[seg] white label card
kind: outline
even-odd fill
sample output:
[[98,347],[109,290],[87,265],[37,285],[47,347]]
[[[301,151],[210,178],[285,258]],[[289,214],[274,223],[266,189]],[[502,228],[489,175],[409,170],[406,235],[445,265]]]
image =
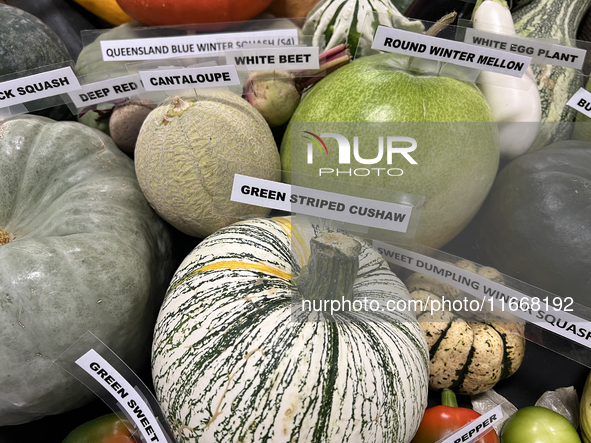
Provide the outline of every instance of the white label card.
[[476,69],[500,73],[515,77],[522,77],[530,64],[532,58],[525,56],[455,41],[388,27],[378,26],[372,45],[372,49],[385,51],[450,63]]
[[59,95],[80,89],[80,85],[78,80],[71,67],[65,67],[15,79],[0,83],[0,107],[6,107],[39,99]]
[[591,92],[587,91],[586,89],[581,87],[569,100],[567,103],[567,105],[575,109],[588,117],[591,117]]
[[569,68],[582,69],[587,51],[583,49],[559,45],[547,42],[504,34],[499,34],[478,30],[471,28],[466,28],[464,41],[470,44],[487,47],[513,53],[520,54],[532,57],[532,63],[539,63],[563,66]]
[[125,411],[128,417],[133,421],[140,432],[145,442],[165,442],[169,441],[160,426],[158,421],[145,401],[133,387],[112,365],[93,349],[91,349],[75,361],[76,364],[91,376],[113,396]]
[[214,54],[231,50],[238,50],[256,45],[273,46],[293,46],[298,44],[298,29],[281,29],[276,30],[200,35],[117,40],[104,40],[100,42],[103,60],[108,61],[120,60],[127,61],[156,60],[170,58],[178,58]]
[[238,70],[243,71],[266,70],[286,70],[319,69],[319,47],[286,47],[284,48],[257,48],[226,52],[226,63],[235,65]]
[[373,240],[373,247],[378,250],[386,261],[428,276],[461,290],[481,300],[479,311],[485,313],[487,308],[492,312],[499,312],[509,313],[585,347],[591,348],[591,322],[567,312],[568,308],[565,304],[565,310],[556,309],[549,300],[541,299],[536,299],[506,286],[492,281],[475,273],[460,268],[440,260],[379,241]]
[[217,66],[148,70],[139,72],[140,77],[146,91],[171,90],[227,86],[241,84],[235,65],[223,65]]
[[70,92],[69,95],[72,101],[77,108],[82,108],[87,106],[106,102],[110,102],[114,100],[139,94],[145,91],[138,75],[133,73],[133,75],[118,77],[82,85],[80,90],[74,92]]
[[475,441],[484,435],[485,433],[493,431],[493,426],[499,419],[503,418],[503,414],[501,405],[499,405],[471,422],[465,425],[449,436],[439,440],[435,443],[470,443]]
[[234,178],[231,200],[238,202],[274,209],[349,223],[364,226],[406,233],[412,211],[412,206],[350,196],[308,188],[236,174]]

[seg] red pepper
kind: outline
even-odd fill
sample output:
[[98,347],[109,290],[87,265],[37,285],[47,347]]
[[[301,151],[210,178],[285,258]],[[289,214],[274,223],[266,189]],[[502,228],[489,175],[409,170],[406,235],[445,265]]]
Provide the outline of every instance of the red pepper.
[[[416,434],[411,443],[434,443],[443,438],[451,434],[466,424],[478,418],[481,414],[471,409],[458,407],[456,397],[452,390],[446,389],[442,391],[442,405],[428,408],[425,412]],[[476,443],[500,443],[496,433],[494,429],[478,439]]]
[[115,413],[110,413],[85,423],[79,426],[69,433],[62,443],[137,443],[123,422]]

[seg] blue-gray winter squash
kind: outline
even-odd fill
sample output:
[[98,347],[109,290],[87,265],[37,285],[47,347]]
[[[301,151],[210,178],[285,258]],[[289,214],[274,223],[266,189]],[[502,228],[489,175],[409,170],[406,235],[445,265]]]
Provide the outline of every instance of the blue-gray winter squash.
[[96,398],[92,392],[53,362],[87,331],[92,332],[136,371],[149,362],[149,347],[155,319],[173,268],[170,234],[166,225],[152,210],[139,188],[132,161],[104,134],[77,122],[55,122],[44,117],[21,116],[0,121],[0,426],[26,422],[72,409]]

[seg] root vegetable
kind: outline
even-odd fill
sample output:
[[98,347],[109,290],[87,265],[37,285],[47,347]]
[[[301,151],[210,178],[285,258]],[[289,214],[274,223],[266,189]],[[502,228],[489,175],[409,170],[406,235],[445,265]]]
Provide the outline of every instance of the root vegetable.
[[156,108],[156,104],[152,102],[143,100],[132,100],[118,105],[113,109],[109,124],[109,128],[110,134],[116,144],[121,150],[129,155],[133,155],[139,132],[144,121],[147,116],[152,110]]
[[262,115],[271,127],[279,126],[287,122],[297,107],[301,97],[301,92],[297,86],[292,75],[286,71],[257,71],[250,75],[245,86],[244,96]]
[[287,122],[292,116],[300,101],[301,95],[304,91],[331,72],[350,61],[351,57],[346,45],[340,45],[319,55],[319,69],[311,70],[303,70],[292,73],[285,71],[255,71],[248,78],[243,88],[243,96],[254,108],[258,110],[271,127],[279,126]]

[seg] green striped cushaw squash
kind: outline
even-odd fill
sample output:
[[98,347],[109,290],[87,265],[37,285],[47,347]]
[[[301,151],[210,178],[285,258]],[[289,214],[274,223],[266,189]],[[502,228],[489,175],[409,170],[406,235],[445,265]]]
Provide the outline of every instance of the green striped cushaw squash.
[[[172,280],[156,324],[152,353],[152,374],[156,395],[179,442],[300,442],[319,443],[368,442],[408,443],[414,436],[427,404],[429,359],[424,335],[413,313],[393,310],[387,314],[353,311],[328,314],[299,309],[301,267],[312,269],[312,263],[324,263],[309,245],[318,227],[308,223],[297,223],[287,218],[251,219],[222,228],[201,242],[183,261]],[[353,300],[410,300],[408,291],[375,249],[359,238],[358,272],[345,272],[338,266],[340,278],[333,280],[333,272],[310,272],[320,284],[338,285],[350,279]]]
[[[535,151],[553,142],[570,138],[577,110],[566,105],[567,101],[571,98],[580,87],[584,86],[585,78],[582,71],[549,64],[532,64],[532,69],[537,81],[542,107],[542,124],[539,134],[529,151]],[[561,45],[576,46],[576,40],[577,30],[585,13],[591,4],[591,0],[535,0],[512,13],[517,34],[521,37],[544,40],[551,40]]]

